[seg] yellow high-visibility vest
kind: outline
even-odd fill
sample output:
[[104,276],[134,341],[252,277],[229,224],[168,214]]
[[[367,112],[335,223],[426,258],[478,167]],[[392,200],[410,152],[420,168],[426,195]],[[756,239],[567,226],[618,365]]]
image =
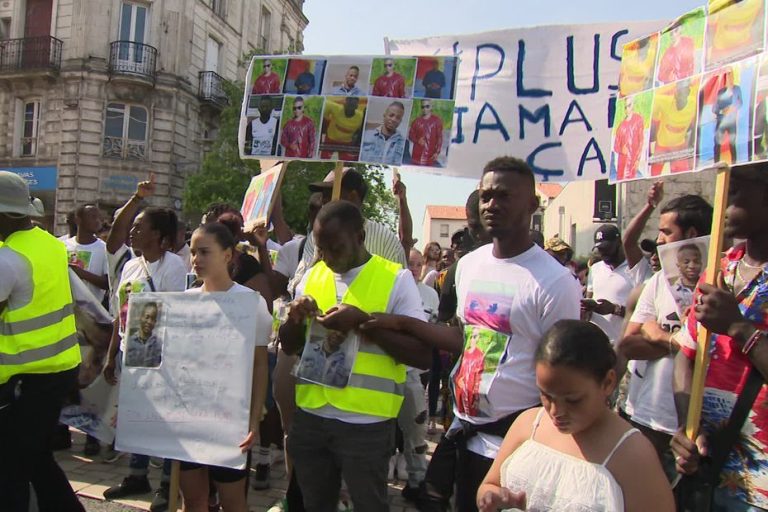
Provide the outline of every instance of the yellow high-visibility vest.
[[[397,418],[402,403],[406,374],[406,367],[387,354],[377,344],[361,341],[358,353],[353,366],[348,385],[341,389],[322,386],[299,380],[296,387],[296,402],[299,407],[308,410],[318,409],[327,405],[346,412],[388,418]],[[340,302],[357,307],[366,313],[385,312],[401,266],[373,254],[349,287]],[[307,278],[304,294],[314,298],[320,310],[324,312],[337,304],[335,279],[333,272],[321,261],[312,267]]]
[[76,334],[73,300],[69,281],[67,252],[64,244],[48,233],[38,228],[18,231],[6,238],[4,246],[16,252],[28,262],[32,273],[33,290],[31,302],[13,311],[6,307],[0,314],[0,384],[7,382],[13,375],[56,373],[74,368],[81,362],[81,355]]

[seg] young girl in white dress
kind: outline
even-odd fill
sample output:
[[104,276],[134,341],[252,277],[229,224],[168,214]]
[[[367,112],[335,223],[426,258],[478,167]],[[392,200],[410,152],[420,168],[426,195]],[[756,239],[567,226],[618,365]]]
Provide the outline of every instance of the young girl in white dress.
[[510,509],[533,511],[635,511],[674,512],[674,503],[672,493],[655,451],[648,440],[609,408],[608,401],[616,385],[615,353],[606,335],[594,324],[573,320],[563,320],[556,323],[545,335],[537,351],[535,372],[543,407],[529,410],[519,416],[507,433],[497,457],[478,492],[478,509],[482,512]]

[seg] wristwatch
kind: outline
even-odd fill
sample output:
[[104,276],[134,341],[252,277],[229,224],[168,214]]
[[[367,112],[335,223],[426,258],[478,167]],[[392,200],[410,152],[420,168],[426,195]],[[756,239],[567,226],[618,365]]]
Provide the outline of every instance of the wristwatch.
[[617,316],[623,317],[625,315],[626,311],[625,307],[623,305],[617,304],[615,306],[614,304],[614,309],[613,314]]

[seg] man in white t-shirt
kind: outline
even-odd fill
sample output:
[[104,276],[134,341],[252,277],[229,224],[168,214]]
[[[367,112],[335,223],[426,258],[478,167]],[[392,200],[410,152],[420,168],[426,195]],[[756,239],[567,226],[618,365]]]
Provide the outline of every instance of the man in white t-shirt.
[[[671,336],[683,326],[675,296],[662,272],[657,272],[647,281],[625,331],[625,336],[616,348],[623,357],[636,362],[632,366],[627,399],[624,409],[634,426],[641,430],[652,443],[656,449],[668,478],[672,481],[676,477],[675,462],[669,444],[678,426],[673,390],[674,357],[679,348]],[[694,195],[685,195],[669,201],[661,210],[659,221],[659,232],[656,242],[656,246],[709,234],[712,220],[712,207],[701,197]],[[658,252],[651,255],[651,266],[659,269]]]
[[432,361],[429,348],[413,336],[384,328],[364,329],[364,324],[373,319],[372,313],[381,312],[423,319],[421,300],[413,276],[395,263],[369,253],[364,246],[364,220],[357,206],[347,201],[334,201],[321,208],[312,230],[323,258],[305,274],[296,290],[296,298],[289,307],[288,319],[281,325],[279,334],[282,350],[296,354],[305,340],[306,321],[312,317],[327,329],[344,333],[364,330],[348,385],[340,390],[333,390],[300,380],[297,386],[296,401],[298,406],[287,442],[288,451],[294,461],[294,470],[308,510],[335,510],[338,504],[341,478],[345,481],[355,509],[378,511],[389,511],[387,485],[387,465],[393,449],[393,427],[402,399],[406,365],[427,369]]
[[587,289],[587,298],[582,301],[582,309],[590,321],[602,329],[614,345],[621,337],[628,298],[633,289],[650,276],[650,268],[638,265],[630,269],[623,250],[620,233],[617,227],[611,224],[602,224],[594,234],[595,248],[603,260],[596,263],[590,268],[590,279]]
[[252,120],[249,125],[249,131],[247,139],[251,141],[251,155],[266,156],[275,154],[278,126],[278,118],[273,115],[273,105],[270,96],[264,96],[260,98],[258,109],[259,111],[259,116]]
[[540,404],[540,394],[535,382],[534,355],[542,335],[558,320],[578,318],[581,293],[577,282],[567,270],[530,239],[530,220],[540,204],[535,192],[533,171],[523,160],[500,156],[485,165],[481,181],[479,209],[483,225],[494,243],[477,248],[459,260],[456,272],[457,315],[463,324],[463,352],[452,376],[455,420],[435,452],[455,450],[454,464],[443,454],[439,468],[431,465],[427,473],[425,498],[434,510],[446,506],[452,490],[452,473],[456,474],[456,510],[475,511],[477,490],[498,452],[503,436],[519,413]]
[[98,238],[97,234],[101,230],[103,222],[99,208],[92,204],[85,204],[78,207],[75,211],[75,220],[77,227],[77,233],[75,237],[69,238],[64,241],[68,251],[70,268],[86,283],[89,290],[99,302],[102,302],[109,287],[108,274],[108,267],[105,242]]

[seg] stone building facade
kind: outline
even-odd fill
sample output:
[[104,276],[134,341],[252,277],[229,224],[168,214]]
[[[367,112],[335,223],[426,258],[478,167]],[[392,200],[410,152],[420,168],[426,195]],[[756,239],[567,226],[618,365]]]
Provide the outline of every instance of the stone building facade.
[[29,180],[33,193],[46,202],[46,223],[62,233],[66,213],[83,202],[96,202],[108,213],[125,202],[138,183],[154,171],[158,185],[156,204],[181,209],[181,198],[186,176],[198,170],[205,150],[216,134],[220,111],[226,100],[221,85],[222,80],[242,80],[245,72],[239,61],[242,55],[256,49],[268,52],[303,50],[302,33],[308,22],[302,11],[302,0],[0,0],[0,168],[23,173]]

